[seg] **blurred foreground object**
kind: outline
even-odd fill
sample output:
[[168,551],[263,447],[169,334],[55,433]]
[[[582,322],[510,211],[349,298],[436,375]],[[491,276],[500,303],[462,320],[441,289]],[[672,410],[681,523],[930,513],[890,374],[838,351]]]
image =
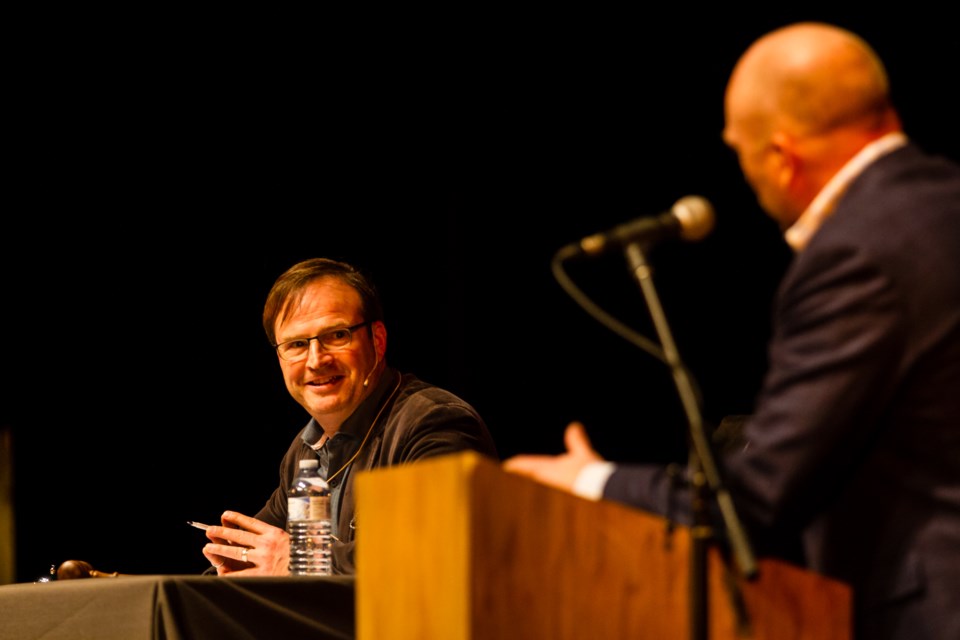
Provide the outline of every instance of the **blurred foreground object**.
[[60,580],[84,578],[113,578],[123,576],[129,574],[121,574],[117,572],[107,573],[94,569],[90,563],[80,560],[67,560],[60,565],[56,572],[56,579]]

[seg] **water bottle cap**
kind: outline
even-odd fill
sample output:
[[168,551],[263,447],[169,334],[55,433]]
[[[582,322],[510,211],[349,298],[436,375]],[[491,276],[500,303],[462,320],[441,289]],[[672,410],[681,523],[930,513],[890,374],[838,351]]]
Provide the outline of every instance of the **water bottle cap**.
[[302,469],[314,468],[318,468],[319,462],[316,458],[312,459],[303,459],[299,460],[299,468]]

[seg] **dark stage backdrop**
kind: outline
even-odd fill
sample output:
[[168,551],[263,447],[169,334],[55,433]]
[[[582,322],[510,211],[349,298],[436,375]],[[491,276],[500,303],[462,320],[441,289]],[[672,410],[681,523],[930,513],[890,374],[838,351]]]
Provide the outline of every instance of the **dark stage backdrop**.
[[[132,573],[190,573],[204,570],[203,535],[185,520],[216,521],[225,508],[255,513],[276,485],[279,459],[307,416],[289,397],[260,325],[261,304],[273,279],[294,261],[315,255],[346,258],[373,273],[386,302],[390,364],[459,393],[484,415],[504,457],[523,452],[559,452],[566,422],[582,419],[601,454],[616,460],[684,460],[687,426],[666,366],[598,324],[563,291],[549,269],[554,252],[572,241],[636,217],[661,212],[688,193],[707,196],[718,211],[715,231],[702,242],[662,244],[651,253],[654,280],[681,354],[701,388],[707,421],[750,411],[764,368],[771,298],[789,256],[775,226],[762,214],[721,139],[723,87],[737,56],[761,32],[798,19],[827,19],[855,29],[873,43],[887,62],[908,132],[930,149],[960,158],[956,81],[960,50],[948,19],[913,6],[880,20],[851,13],[742,15],[701,19],[604,15],[465,21],[394,33],[385,41],[361,30],[341,49],[322,39],[253,38],[249,30],[198,46],[194,37],[142,39],[131,31],[117,47],[95,39],[51,57],[39,52],[8,98],[17,108],[17,144],[2,232],[1,425],[13,430],[18,580],[26,581],[68,558],[86,559],[102,570]],[[571,275],[598,304],[645,335],[655,337],[643,297],[619,252],[569,265]]]

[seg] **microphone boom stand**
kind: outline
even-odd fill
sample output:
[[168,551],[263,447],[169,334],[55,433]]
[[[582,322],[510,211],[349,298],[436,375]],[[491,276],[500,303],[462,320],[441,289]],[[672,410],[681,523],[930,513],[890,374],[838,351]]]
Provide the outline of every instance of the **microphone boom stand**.
[[734,554],[741,572],[749,580],[757,575],[756,563],[745,532],[735,512],[731,498],[722,483],[704,427],[697,394],[687,370],[680,358],[652,280],[652,272],[639,241],[626,245],[624,252],[632,273],[639,284],[657,331],[666,362],[670,369],[688,420],[692,445],[689,464],[691,472],[693,520],[691,550],[691,586],[690,619],[692,640],[707,640],[707,561],[708,541],[712,534],[708,514],[708,488],[716,498]]

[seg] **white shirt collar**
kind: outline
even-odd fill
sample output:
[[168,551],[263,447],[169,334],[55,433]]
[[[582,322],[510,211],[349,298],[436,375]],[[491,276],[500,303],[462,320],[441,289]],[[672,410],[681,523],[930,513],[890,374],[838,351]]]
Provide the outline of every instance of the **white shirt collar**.
[[839,170],[821,190],[797,220],[784,234],[787,243],[797,252],[803,249],[827,217],[833,212],[835,204],[851,182],[869,165],[882,156],[906,144],[908,138],[903,132],[890,132],[866,145]]

